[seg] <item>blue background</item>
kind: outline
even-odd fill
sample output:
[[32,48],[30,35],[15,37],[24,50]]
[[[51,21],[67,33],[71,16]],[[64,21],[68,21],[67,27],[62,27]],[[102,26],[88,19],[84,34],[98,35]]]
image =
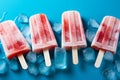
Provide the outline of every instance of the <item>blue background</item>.
[[[64,11],[69,10],[77,10],[79,11],[81,15],[84,20],[89,20],[87,19],[93,18],[97,20],[99,22],[101,22],[102,18],[106,15],[111,15],[120,18],[120,1],[118,0],[0,0],[0,17],[4,11],[8,12],[8,13],[5,18],[6,20],[8,19],[12,19],[12,20],[18,15],[21,13],[24,13],[30,16],[37,13],[43,13],[47,14],[48,17],[50,21],[55,22],[61,23],[61,15]],[[26,70],[22,70],[19,72],[13,72],[9,70],[9,72],[5,75],[0,75],[0,80],[103,80],[103,78],[101,74],[101,70],[99,69],[94,68],[94,67],[93,63],[89,64],[84,62],[80,60],[80,64],[76,66],[73,65],[71,59],[71,54],[68,54],[69,63],[68,68],[70,68],[66,71],[57,71],[54,76],[48,77],[44,77],[40,75],[36,77],[29,74]],[[79,59],[80,58],[83,56],[79,55]]]

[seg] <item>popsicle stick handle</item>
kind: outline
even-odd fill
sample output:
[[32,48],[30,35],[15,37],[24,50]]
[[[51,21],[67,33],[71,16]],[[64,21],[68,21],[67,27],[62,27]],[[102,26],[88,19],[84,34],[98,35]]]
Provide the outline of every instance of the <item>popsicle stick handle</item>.
[[49,50],[45,49],[44,48],[43,52],[45,60],[46,67],[47,66],[51,66],[51,60],[50,59]]
[[73,64],[78,64],[78,52],[76,47],[73,47],[72,50],[72,54]]
[[27,69],[28,67],[28,66],[23,55],[18,55],[18,58],[21,65],[23,69]]
[[100,67],[102,61],[105,51],[103,50],[99,50],[99,52],[95,63],[95,67],[98,68]]

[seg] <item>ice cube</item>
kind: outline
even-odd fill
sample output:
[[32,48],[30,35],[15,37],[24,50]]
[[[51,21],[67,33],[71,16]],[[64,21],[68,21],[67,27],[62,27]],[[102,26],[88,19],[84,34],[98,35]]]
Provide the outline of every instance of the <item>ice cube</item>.
[[83,56],[85,61],[87,62],[91,62],[95,61],[95,52],[93,48],[87,47],[89,48],[85,48],[83,51]]
[[38,54],[37,57],[37,63],[39,63],[39,64],[43,62],[44,60],[44,58],[42,54]]
[[26,41],[29,43],[30,47],[32,44],[30,35],[25,37]]
[[13,71],[18,71],[19,70],[19,66],[20,66],[18,63],[18,62],[16,58],[12,58],[14,59],[8,61],[9,68]]
[[120,72],[120,60],[115,60],[115,66],[118,72]]
[[5,59],[0,59],[0,74],[5,74],[8,70],[7,63]]
[[112,69],[106,68],[108,69],[104,69],[104,71],[102,73],[105,78],[105,80],[117,80],[117,78],[114,70]]
[[48,77],[44,76],[40,76],[39,80],[50,80]]
[[90,19],[88,22],[88,26],[95,28],[98,28],[99,26],[99,25],[95,19]]
[[61,46],[61,34],[59,34],[55,33],[56,41],[57,39],[58,46]]
[[39,64],[39,70],[40,74],[41,74],[45,76],[49,76],[55,73],[55,70],[54,65],[52,65],[49,67],[48,68],[45,64],[45,62],[43,62]]
[[16,17],[15,20],[16,21],[20,23],[24,24],[28,23],[27,24],[29,23],[29,19],[27,15],[23,13],[22,13]]
[[61,23],[54,23],[53,28],[53,29],[55,32],[60,34],[61,32],[62,27],[61,29],[62,26]]
[[119,38],[117,47],[119,47],[116,49],[120,48],[120,35]]
[[33,75],[36,76],[40,73],[39,72],[37,64],[29,63],[28,64],[28,72]]
[[95,34],[96,36],[96,31],[98,30],[95,29],[87,29],[86,32],[86,36],[87,40],[91,43],[93,41]]
[[1,41],[0,42],[0,57],[5,57],[4,51],[3,48]]
[[32,52],[29,52],[26,56],[27,61],[31,63],[36,63],[37,60],[36,53]]
[[106,52],[104,56],[104,59],[108,61],[111,61],[111,63],[114,59],[113,54],[111,52],[107,51]]
[[25,37],[29,37],[30,35],[30,30],[29,25],[25,24],[24,23],[21,27],[21,31],[24,36]]
[[3,12],[2,17],[1,15],[0,22],[2,22],[3,21],[7,13],[8,12]]
[[66,50],[62,48],[57,47],[55,48],[54,57],[54,64],[56,69],[67,69],[67,54]]
[[25,36],[29,34],[30,34],[29,27],[29,23],[28,25],[29,21],[29,19],[25,14],[21,14],[17,16],[17,18],[16,16],[14,20],[20,30],[23,34]]

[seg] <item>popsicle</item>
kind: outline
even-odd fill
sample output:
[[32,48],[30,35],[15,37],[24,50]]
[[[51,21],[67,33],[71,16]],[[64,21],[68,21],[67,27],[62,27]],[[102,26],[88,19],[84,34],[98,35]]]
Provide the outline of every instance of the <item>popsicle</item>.
[[72,48],[72,52],[73,64],[78,64],[78,51],[76,51],[80,48],[86,47],[87,45],[85,36],[82,22],[81,17],[78,11],[74,11],[75,10],[71,11],[67,11],[62,14],[62,48],[68,49],[67,50]]
[[50,49],[54,49],[57,45],[57,43],[53,32],[50,24],[46,15],[44,14],[37,14],[32,16],[31,16],[29,21],[30,23],[30,29],[31,35],[32,47],[32,51],[36,52],[37,53],[42,52],[43,50],[45,60],[46,66],[51,66],[51,62],[49,52]]
[[119,35],[120,25],[120,21],[116,18],[112,16],[105,16],[103,19],[103,20],[95,36],[91,46],[96,49],[100,51],[99,52],[95,63],[95,67],[98,68],[100,67],[102,60],[103,57],[105,52],[108,51],[113,52],[111,53],[115,54],[117,46]]
[[28,44],[23,36],[16,25],[12,20],[8,20],[6,21],[5,21],[1,23],[0,24],[0,36],[1,42],[5,52],[6,56],[8,59],[12,59],[12,58],[17,56],[20,62],[23,69],[27,69],[28,66],[27,65],[25,60],[23,56],[23,54],[25,54],[30,51],[30,48]]

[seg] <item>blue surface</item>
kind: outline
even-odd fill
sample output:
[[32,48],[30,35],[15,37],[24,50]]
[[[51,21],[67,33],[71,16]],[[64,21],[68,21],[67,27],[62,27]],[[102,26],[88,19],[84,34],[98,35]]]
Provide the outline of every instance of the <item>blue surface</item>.
[[[4,11],[8,12],[7,16],[5,17],[6,21],[8,19],[12,19],[12,20],[18,15],[21,13],[24,13],[30,16],[37,13],[43,13],[47,14],[48,17],[50,21],[55,22],[61,23],[61,15],[64,11],[69,10],[77,10],[80,12],[83,19],[83,20],[87,21],[88,19],[93,18],[99,22],[101,22],[102,18],[106,15],[110,15],[115,16],[119,18],[120,18],[120,1],[118,0],[63,0],[65,1],[61,0],[1,0],[0,3],[0,17]],[[103,76],[101,74],[101,69],[98,69],[94,68],[93,62],[89,64],[81,60],[82,59],[81,52],[80,50],[79,55],[79,65],[76,65],[76,66],[72,64],[71,55],[72,54],[68,54],[69,64],[68,62],[68,67],[69,67],[67,71],[57,71],[53,76],[49,77],[44,77],[40,75],[36,77],[29,74],[28,71],[24,70],[20,70],[19,72],[14,72],[10,70],[9,70],[7,74],[3,75],[0,75],[0,80],[103,80]]]

